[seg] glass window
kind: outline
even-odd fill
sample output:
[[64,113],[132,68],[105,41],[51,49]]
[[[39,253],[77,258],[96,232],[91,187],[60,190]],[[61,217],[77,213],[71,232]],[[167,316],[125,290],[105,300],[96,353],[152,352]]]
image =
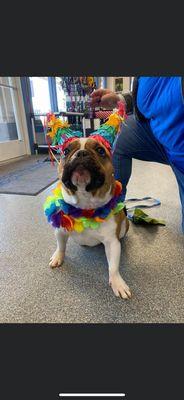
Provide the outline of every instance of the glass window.
[[66,98],[63,88],[62,90],[61,82],[61,78],[57,77],[56,78],[56,85],[57,97],[58,107],[59,111],[66,111]]
[[48,77],[30,77],[31,90],[34,113],[37,114],[46,113],[50,111],[51,109],[50,98],[49,94]]
[[105,88],[105,81],[104,77],[99,77],[99,86],[98,84],[99,88]]
[[17,90],[16,86],[12,84],[12,78],[8,77],[0,77],[0,142],[3,142],[11,140],[17,140],[20,138],[18,130],[18,127],[16,119],[17,115],[16,104]]

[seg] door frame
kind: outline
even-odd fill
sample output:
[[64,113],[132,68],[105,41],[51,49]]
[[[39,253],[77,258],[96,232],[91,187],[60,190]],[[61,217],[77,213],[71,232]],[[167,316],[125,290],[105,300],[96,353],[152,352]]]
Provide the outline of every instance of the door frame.
[[[17,94],[12,101],[14,102],[15,110],[16,110],[15,114],[15,118],[17,127],[18,135],[18,139],[4,142],[0,142],[0,162],[7,161],[19,157],[31,154],[28,131],[27,126],[25,111],[22,91],[20,77],[10,77],[10,82],[11,82],[10,86],[16,87],[16,92]],[[13,88],[9,90],[15,90]]]

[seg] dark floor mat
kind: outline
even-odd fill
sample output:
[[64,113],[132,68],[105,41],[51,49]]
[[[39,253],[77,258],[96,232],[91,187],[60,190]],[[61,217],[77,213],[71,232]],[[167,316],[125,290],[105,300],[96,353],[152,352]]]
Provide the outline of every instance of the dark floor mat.
[[41,192],[53,183],[58,180],[57,168],[55,163],[53,167],[46,155],[39,155],[37,156],[30,156],[23,159],[6,164],[0,166],[0,193],[9,194],[15,194],[30,195],[35,196]]

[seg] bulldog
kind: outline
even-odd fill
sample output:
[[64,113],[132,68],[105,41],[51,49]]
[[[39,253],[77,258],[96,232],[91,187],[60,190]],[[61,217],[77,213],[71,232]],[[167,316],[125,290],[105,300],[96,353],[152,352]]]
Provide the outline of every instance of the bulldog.
[[[73,215],[79,215],[90,216],[98,214],[98,210],[104,211],[114,200],[116,188],[116,184],[112,162],[111,152],[104,144],[95,139],[95,137],[81,137],[68,142],[63,151],[63,157],[60,161],[58,167],[58,173],[61,186],[62,201],[65,207],[67,206],[72,209]],[[57,247],[50,260],[50,265],[52,268],[59,267],[63,262],[65,255],[67,241],[70,236],[80,245],[95,246],[100,243],[103,243],[108,263],[109,279],[109,283],[115,295],[124,299],[131,298],[131,291],[121,276],[119,270],[121,247],[120,239],[127,233],[129,226],[129,222],[123,209],[116,213],[113,212],[113,205],[110,213],[107,218],[102,219],[97,216],[94,220],[98,225],[94,230],[90,226],[80,230],[78,225],[78,229],[67,229],[61,226],[55,229],[57,243]]]

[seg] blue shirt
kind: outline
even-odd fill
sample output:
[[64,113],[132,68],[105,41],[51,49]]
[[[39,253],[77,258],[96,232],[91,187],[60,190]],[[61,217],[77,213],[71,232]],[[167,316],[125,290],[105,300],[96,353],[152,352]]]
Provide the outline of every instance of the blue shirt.
[[150,126],[154,135],[157,139],[164,147],[170,161],[173,164],[184,173],[184,99],[182,91],[182,77],[140,77],[138,81],[137,102],[137,106],[140,111],[150,122]]

